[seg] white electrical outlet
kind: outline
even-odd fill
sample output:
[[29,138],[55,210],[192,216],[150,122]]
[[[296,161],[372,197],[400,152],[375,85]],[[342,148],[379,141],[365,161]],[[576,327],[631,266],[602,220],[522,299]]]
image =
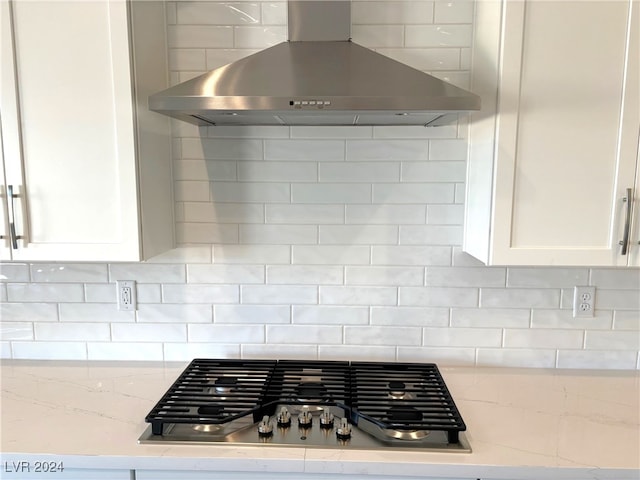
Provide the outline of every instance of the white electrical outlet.
[[596,287],[591,286],[577,286],[574,288],[573,307],[573,317],[594,317],[595,295]]
[[136,281],[123,281],[121,280],[116,282],[117,286],[117,298],[118,310],[123,311],[133,311],[137,309],[136,286]]

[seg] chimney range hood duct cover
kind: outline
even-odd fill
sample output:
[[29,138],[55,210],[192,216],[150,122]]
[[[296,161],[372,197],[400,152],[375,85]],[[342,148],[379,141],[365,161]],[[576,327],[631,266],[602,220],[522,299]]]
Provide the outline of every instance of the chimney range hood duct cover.
[[198,125],[440,125],[455,121],[458,113],[480,109],[480,98],[476,95],[356,44],[350,41],[350,1],[340,0],[336,1],[290,0],[288,5],[289,21],[289,41],[281,43],[153,95],[149,99],[149,109]]

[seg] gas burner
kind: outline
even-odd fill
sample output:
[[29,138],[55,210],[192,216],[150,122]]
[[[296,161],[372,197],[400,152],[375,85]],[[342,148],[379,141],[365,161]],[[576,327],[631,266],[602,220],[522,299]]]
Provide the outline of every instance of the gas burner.
[[389,389],[389,396],[393,399],[404,399],[406,392],[406,386],[404,382],[398,381],[390,381],[388,385]]
[[320,382],[301,382],[295,387],[296,397],[296,401],[299,403],[325,403],[330,400],[330,396],[325,385]]
[[[228,377],[224,376],[222,377],[216,378],[213,382],[208,384],[208,389],[209,393],[226,394],[230,394],[237,386],[239,380],[235,377]],[[210,386],[213,385],[213,387]]]

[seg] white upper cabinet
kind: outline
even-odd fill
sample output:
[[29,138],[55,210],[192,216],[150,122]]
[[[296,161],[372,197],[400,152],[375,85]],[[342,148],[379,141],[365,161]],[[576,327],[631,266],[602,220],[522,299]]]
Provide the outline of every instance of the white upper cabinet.
[[[477,1],[474,47],[472,90],[482,96],[483,110],[472,116],[466,203],[464,250],[489,265],[556,265],[611,266],[640,265],[640,183],[638,177],[638,154],[640,122],[639,29],[640,25],[639,0],[569,1],[510,0],[500,1]],[[627,254],[619,243],[623,238],[626,225],[629,229]],[[625,201],[629,188],[632,196]]]
[[2,109],[2,188],[3,214],[1,255],[3,259],[24,260],[137,261],[173,247],[173,230],[169,126],[166,119],[146,109],[147,94],[167,87],[164,8],[161,2],[127,2],[123,0],[3,1],[1,18],[2,78],[0,105]]

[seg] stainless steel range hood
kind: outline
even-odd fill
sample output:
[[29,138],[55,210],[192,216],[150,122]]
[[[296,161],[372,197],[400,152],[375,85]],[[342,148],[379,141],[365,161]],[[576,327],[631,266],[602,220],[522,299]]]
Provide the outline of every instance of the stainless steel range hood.
[[290,0],[288,4],[289,24],[289,40],[151,96],[149,100],[149,109],[198,125],[438,125],[454,121],[458,113],[480,109],[480,98],[476,95],[356,44],[350,41],[350,1]]

